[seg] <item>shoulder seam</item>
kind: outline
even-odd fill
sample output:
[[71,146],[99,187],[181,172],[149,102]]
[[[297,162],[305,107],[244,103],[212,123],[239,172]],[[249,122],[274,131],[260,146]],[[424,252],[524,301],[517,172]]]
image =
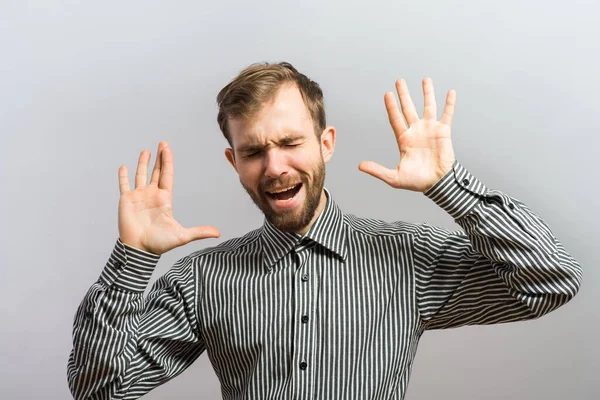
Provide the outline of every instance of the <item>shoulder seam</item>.
[[[390,236],[405,235],[414,236],[419,224],[412,222],[397,221],[391,222],[370,218],[360,218],[352,214],[344,215],[344,223],[349,231],[358,233],[363,235],[374,236]],[[372,223],[372,226],[365,228],[357,227],[354,222],[362,221],[366,224]],[[386,231],[382,232],[376,225],[386,228]]]
[[229,239],[224,242],[218,244],[214,246],[209,247],[196,251],[192,253],[187,256],[190,260],[195,260],[204,256],[214,253],[224,252],[238,249],[252,244],[257,241],[261,237],[260,232],[261,228],[259,228],[249,232],[243,236]]

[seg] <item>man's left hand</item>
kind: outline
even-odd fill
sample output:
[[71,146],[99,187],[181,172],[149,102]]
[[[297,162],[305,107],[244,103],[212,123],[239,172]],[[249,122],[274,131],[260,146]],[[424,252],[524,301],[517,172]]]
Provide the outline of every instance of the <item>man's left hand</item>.
[[425,192],[443,177],[453,166],[455,158],[451,140],[451,124],[455,105],[456,93],[453,89],[447,93],[445,108],[441,119],[437,121],[437,108],[434,94],[433,81],[429,78],[423,79],[424,109],[423,116],[420,120],[411,98],[405,81],[401,78],[396,82],[396,86],[402,109],[402,115],[398,108],[395,96],[391,91],[385,94],[384,99],[390,123],[395,135],[400,154],[400,161],[395,169],[389,169],[371,161],[364,161],[359,164],[360,170],[382,180],[394,188]]

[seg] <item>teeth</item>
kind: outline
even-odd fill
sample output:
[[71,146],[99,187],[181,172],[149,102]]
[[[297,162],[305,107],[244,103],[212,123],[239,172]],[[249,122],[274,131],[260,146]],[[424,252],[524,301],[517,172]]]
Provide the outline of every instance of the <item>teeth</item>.
[[268,191],[268,193],[273,194],[281,193],[292,189],[298,185],[294,185],[287,188],[277,190],[273,191]]

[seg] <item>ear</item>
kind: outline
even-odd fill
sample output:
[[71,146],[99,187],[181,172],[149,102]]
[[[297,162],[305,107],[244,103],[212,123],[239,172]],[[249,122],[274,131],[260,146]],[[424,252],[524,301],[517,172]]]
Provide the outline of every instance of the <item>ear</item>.
[[327,163],[331,158],[333,154],[335,146],[336,134],[336,129],[332,126],[327,126],[323,131],[320,138],[322,155],[324,162]]
[[230,164],[232,165],[236,172],[238,172],[237,170],[234,152],[233,149],[229,148],[226,148],[225,151],[225,155]]

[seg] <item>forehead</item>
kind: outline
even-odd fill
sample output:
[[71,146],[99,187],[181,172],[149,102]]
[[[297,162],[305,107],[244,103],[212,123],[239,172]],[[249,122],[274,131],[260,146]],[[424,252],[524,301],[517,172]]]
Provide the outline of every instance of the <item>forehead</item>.
[[311,117],[298,88],[294,85],[283,85],[276,93],[273,99],[267,103],[250,119],[231,118],[227,121],[232,143],[235,147],[251,144],[264,144],[270,141],[277,141],[284,137],[314,134],[314,129]]

